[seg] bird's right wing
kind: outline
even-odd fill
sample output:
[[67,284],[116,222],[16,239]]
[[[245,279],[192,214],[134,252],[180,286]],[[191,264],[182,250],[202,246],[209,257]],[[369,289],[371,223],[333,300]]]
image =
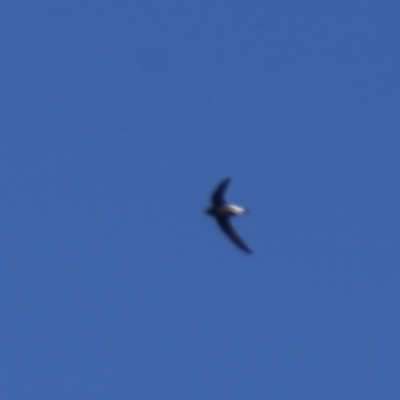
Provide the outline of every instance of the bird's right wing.
[[250,249],[241,238],[231,224],[229,218],[227,217],[219,217],[221,218],[216,218],[218,223],[220,227],[233,242],[240,248],[245,251],[249,253],[253,253]]

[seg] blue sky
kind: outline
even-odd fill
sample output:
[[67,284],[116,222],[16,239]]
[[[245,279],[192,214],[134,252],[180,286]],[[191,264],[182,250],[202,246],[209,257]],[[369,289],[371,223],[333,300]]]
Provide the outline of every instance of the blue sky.
[[[3,1],[0,6],[1,60],[0,123],[1,234],[0,267],[0,397],[4,399],[194,399],[398,399],[400,391],[400,269],[400,192],[399,188],[400,156],[400,4],[392,1],[283,1],[203,1],[131,2],[91,1]],[[255,254],[249,256],[233,246],[204,213],[214,186],[226,176],[233,177],[227,199],[250,208],[250,213],[234,223]]]

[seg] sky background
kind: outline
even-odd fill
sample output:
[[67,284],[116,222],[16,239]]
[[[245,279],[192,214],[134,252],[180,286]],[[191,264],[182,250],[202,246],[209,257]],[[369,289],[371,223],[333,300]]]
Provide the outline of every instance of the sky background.
[[[10,400],[33,399],[130,399],[147,400],[170,399],[308,399],[400,399],[400,3],[395,1],[138,1],[2,1],[0,5],[0,233],[0,398]],[[255,254],[248,255],[231,244],[204,212],[214,187],[227,176],[233,178],[226,198],[249,208],[251,213],[235,220],[235,226]]]

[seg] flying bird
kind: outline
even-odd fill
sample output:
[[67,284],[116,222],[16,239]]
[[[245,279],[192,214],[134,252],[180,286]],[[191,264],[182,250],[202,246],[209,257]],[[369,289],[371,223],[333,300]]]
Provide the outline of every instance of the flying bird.
[[238,205],[230,204],[226,202],[224,196],[231,179],[230,178],[226,178],[218,185],[212,194],[211,197],[212,206],[206,209],[207,214],[215,218],[219,226],[222,230],[239,248],[248,253],[253,253],[241,238],[233,227],[230,220],[231,217],[248,212],[248,210]]

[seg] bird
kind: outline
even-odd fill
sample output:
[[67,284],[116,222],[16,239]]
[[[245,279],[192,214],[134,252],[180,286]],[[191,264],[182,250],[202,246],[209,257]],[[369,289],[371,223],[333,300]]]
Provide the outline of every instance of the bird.
[[234,244],[238,246],[242,250],[248,253],[252,253],[251,249],[245,243],[233,227],[230,220],[231,217],[249,212],[246,208],[226,202],[224,196],[228,186],[230,184],[231,178],[225,178],[216,188],[212,193],[211,200],[212,205],[205,210],[206,214],[215,218],[217,223],[222,230]]

